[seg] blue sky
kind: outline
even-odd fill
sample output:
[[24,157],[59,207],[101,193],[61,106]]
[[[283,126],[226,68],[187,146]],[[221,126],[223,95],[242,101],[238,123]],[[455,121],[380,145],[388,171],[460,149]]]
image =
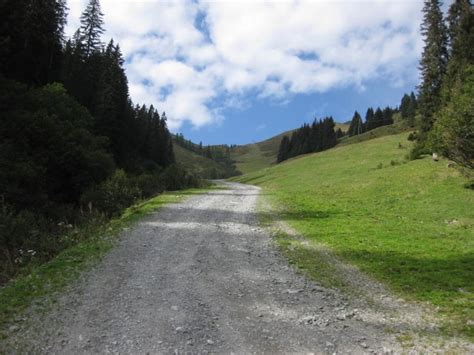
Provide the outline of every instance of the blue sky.
[[[422,46],[419,30],[422,1],[409,0],[267,1],[179,1],[167,2],[148,0],[101,0],[106,30],[104,41],[112,37],[119,42],[126,59],[125,65],[130,87],[130,95],[135,103],[152,104],[161,111],[166,111],[171,131],[182,133],[193,141],[208,144],[243,144],[268,138],[283,131],[298,127],[304,122],[330,115],[340,122],[350,120],[355,109],[364,114],[368,106],[397,106],[403,94],[414,90],[418,80],[417,65]],[[78,19],[88,0],[68,0],[70,10],[67,32],[70,36],[78,26]]]

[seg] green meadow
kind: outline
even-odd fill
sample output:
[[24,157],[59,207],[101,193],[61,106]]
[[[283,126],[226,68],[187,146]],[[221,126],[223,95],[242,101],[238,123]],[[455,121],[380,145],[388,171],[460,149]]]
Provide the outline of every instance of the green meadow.
[[[281,217],[305,237],[309,243],[299,244],[290,256],[298,266],[319,277],[325,278],[320,271],[325,269],[320,262],[312,262],[319,257],[310,243],[324,244],[338,257],[357,266],[363,271],[389,286],[394,292],[409,300],[427,302],[436,307],[440,316],[445,320],[443,330],[449,334],[461,334],[474,339],[474,191],[464,187],[467,181],[456,168],[449,167],[446,160],[435,162],[428,157],[410,162],[405,158],[412,144],[407,140],[408,132],[337,147],[327,151],[296,158],[275,166],[244,175],[233,180],[263,187],[263,196],[281,210]],[[280,246],[284,247],[290,241],[280,239]]]

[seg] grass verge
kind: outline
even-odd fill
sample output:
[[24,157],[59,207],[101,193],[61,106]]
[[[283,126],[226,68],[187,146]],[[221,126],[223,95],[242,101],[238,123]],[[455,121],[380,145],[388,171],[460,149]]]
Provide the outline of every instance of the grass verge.
[[13,321],[22,311],[35,302],[44,303],[47,297],[62,290],[80,275],[80,273],[98,262],[114,244],[119,233],[147,215],[158,210],[167,204],[179,202],[186,198],[218,187],[212,186],[205,189],[192,189],[174,192],[168,192],[127,208],[120,217],[103,224],[84,227],[80,232],[87,236],[84,240],[72,247],[65,250],[48,262],[39,266],[27,275],[21,276],[11,281],[0,290],[0,339],[5,337],[5,327]]
[[[291,160],[273,167],[232,179],[232,180],[261,186],[266,197],[277,206],[285,206],[281,218],[311,242],[307,246],[301,244],[291,252],[297,264],[309,269],[321,267],[310,260],[317,256],[311,249],[312,241],[326,245],[337,258],[347,261],[387,285],[396,293],[409,300],[427,302],[435,306],[444,321],[444,333],[451,335],[462,335],[474,340],[474,192],[463,187],[467,180],[457,170],[447,167],[447,161],[434,162],[430,159],[407,161],[405,157],[411,145],[407,140],[407,133],[381,137],[355,144],[337,147],[327,151]],[[278,243],[290,246],[290,241],[283,239]]]

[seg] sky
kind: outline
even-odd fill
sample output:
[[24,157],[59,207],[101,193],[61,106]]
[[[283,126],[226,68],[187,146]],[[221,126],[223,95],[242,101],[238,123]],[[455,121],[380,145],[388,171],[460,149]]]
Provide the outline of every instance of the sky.
[[[332,115],[337,122],[349,121],[356,109],[364,116],[368,106],[397,106],[404,93],[414,91],[419,80],[418,63],[423,44],[419,31],[421,19],[422,0],[257,1],[211,1],[100,0],[105,22],[104,43],[112,38],[119,43],[124,56],[131,97],[135,104],[153,104],[160,112],[166,111],[170,131],[183,133],[186,138],[205,144],[243,144],[260,141],[318,118]],[[70,37],[79,26],[79,17],[89,0],[68,0],[69,13],[66,34]]]

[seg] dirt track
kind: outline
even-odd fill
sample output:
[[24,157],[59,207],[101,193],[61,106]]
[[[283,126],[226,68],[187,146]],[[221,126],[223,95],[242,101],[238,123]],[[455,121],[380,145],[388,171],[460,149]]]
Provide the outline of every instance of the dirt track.
[[268,231],[259,228],[255,211],[259,188],[233,183],[225,183],[228,189],[214,191],[187,199],[184,203],[171,205],[148,217],[123,234],[119,243],[96,268],[84,274],[79,282],[61,297],[53,312],[34,321],[32,326],[18,333],[29,351],[52,353],[138,353],[211,352],[215,353],[244,352],[267,352],[362,353],[399,351],[398,347],[376,319],[368,321],[358,316],[359,312],[353,304],[335,291],[322,288],[295,272],[272,244]]

